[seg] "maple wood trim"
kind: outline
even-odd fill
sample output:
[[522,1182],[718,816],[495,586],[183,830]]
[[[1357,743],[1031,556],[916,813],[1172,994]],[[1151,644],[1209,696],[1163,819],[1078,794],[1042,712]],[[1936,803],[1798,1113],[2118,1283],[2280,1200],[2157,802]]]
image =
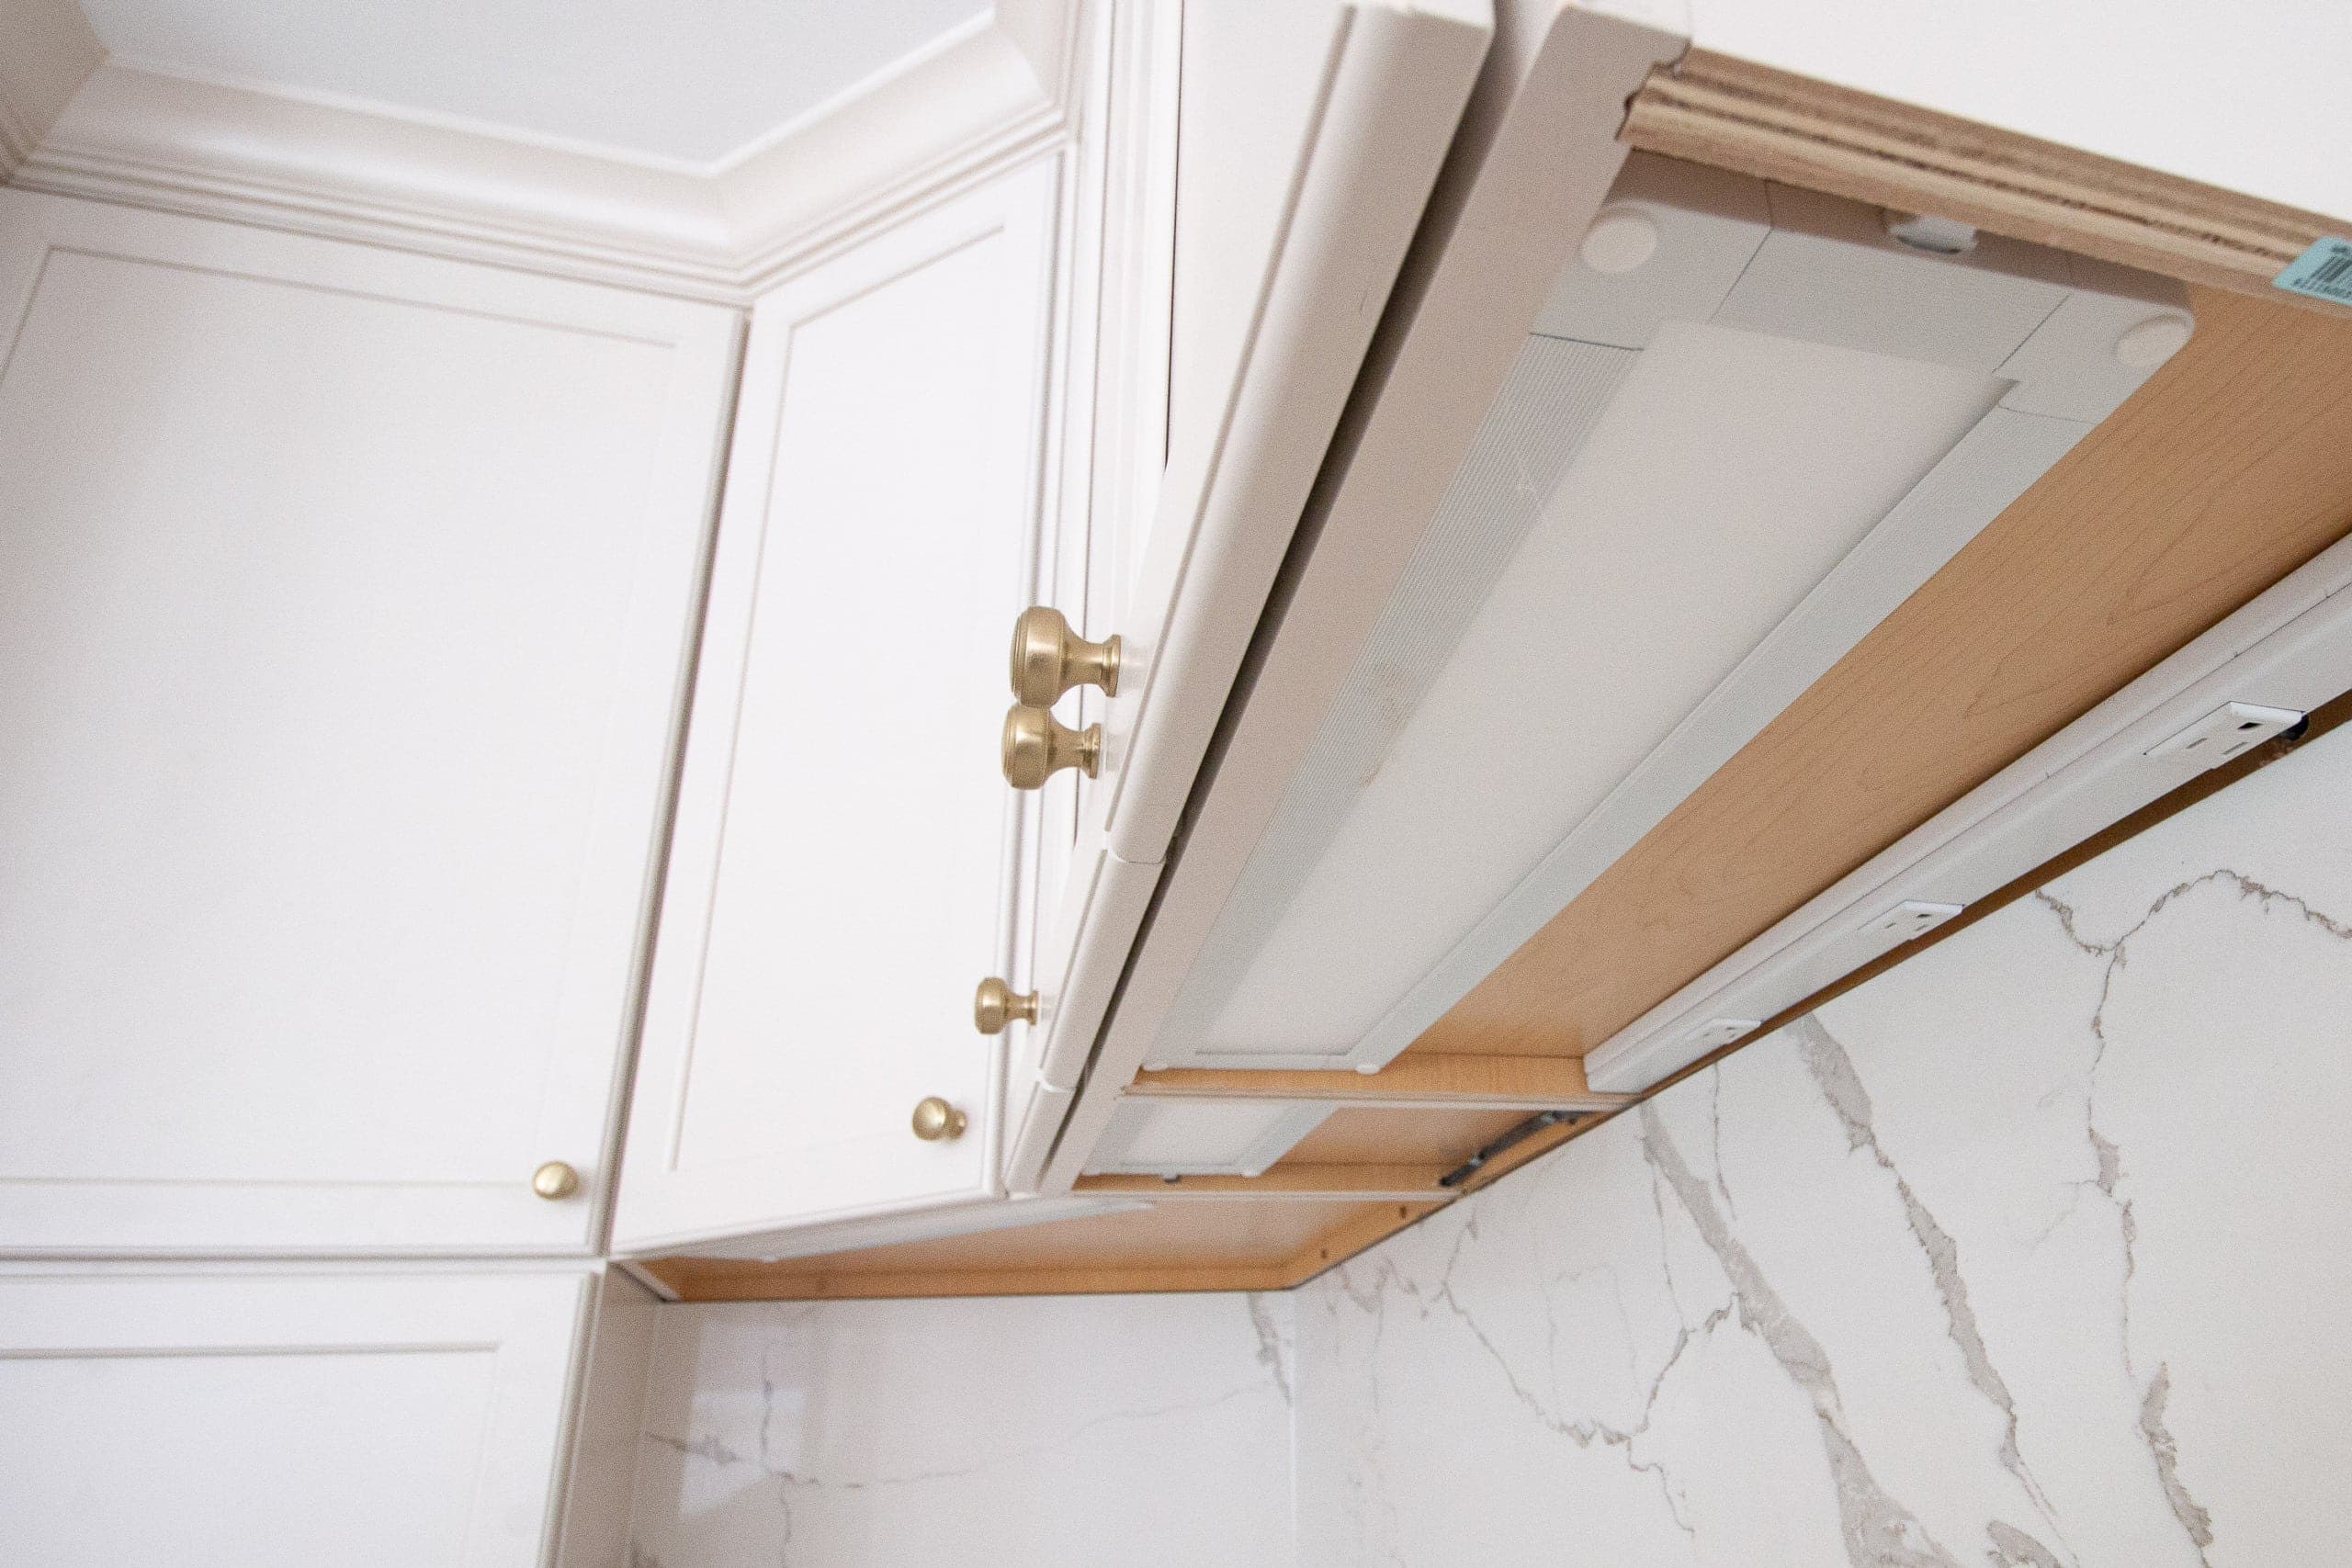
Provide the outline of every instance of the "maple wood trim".
[[2337,316],[2352,317],[2351,310],[2274,288],[2276,275],[2323,234],[2352,232],[2351,223],[1695,48],[1672,65],[1657,67],[1631,100],[1621,138],[1637,148],[1883,206],[1951,218],[2001,234]]
[[1379,1071],[1176,1068],[1140,1074],[1125,1093],[1132,1098],[1195,1100],[1306,1100],[1401,1110],[1612,1110],[1629,1102],[1633,1096],[1590,1090],[1581,1059],[1563,1057],[1448,1055],[1399,1058]]
[[1307,1282],[1319,1274],[1381,1243],[1441,1208],[1442,1204],[1399,1202],[1393,1207],[1370,1210],[1331,1227],[1289,1262],[1290,1288]]

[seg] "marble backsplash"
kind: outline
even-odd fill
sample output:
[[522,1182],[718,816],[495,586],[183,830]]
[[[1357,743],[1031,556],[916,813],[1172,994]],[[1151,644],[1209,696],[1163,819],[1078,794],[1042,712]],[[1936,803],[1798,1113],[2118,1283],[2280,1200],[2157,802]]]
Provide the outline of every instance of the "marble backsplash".
[[1563,1564],[1913,1568],[2298,1568],[2352,1558],[2352,729],[2325,738],[1290,1295],[1046,1298],[660,1308],[638,1463],[632,1568],[953,1563],[970,1568],[1493,1568]]
[[1299,1538],[1308,1568],[1582,1563],[2159,1568],[2345,1562],[2352,1526],[2352,729],[2327,736],[1299,1292]]
[[1219,1294],[918,1300],[662,1307],[657,1319],[639,1449],[628,1568],[888,1568],[935,1564],[984,1568],[1284,1568],[1292,1563],[1292,1295]]

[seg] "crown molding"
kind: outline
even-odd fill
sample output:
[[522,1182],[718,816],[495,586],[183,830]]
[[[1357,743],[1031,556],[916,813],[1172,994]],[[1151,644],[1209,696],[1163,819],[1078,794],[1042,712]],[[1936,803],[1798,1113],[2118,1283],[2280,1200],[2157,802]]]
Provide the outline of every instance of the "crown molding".
[[[702,167],[637,158],[318,97],[182,75],[98,58],[94,36],[72,81],[73,53],[24,87],[13,68],[0,77],[0,156],[18,186],[359,241],[696,298],[737,302],[877,226],[1060,142],[1073,117],[1080,0],[1000,0],[992,11],[738,152]],[[19,17],[71,0],[0,0],[0,28],[17,29]]]
[[106,52],[74,0],[0,0],[0,183],[7,182],[38,145],[79,87],[104,58]]

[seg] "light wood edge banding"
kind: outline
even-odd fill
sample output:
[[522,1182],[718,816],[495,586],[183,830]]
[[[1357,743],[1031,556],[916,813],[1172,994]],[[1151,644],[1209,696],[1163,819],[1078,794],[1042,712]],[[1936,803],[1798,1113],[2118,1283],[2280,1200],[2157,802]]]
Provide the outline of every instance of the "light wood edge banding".
[[2350,223],[1694,48],[1677,64],[1658,67],[1631,100],[1622,137],[1634,147],[1878,205],[1951,218],[2004,235],[2333,314],[2352,315],[2345,308],[2276,288],[2271,279],[2321,235],[2352,233]]

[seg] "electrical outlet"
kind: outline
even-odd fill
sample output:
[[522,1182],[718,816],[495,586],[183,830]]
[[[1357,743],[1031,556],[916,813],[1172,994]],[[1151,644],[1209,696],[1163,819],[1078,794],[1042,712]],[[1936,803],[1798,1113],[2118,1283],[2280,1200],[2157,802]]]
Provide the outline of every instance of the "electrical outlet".
[[1685,1036],[1685,1043],[1696,1053],[1711,1051],[1727,1045],[1759,1027],[1760,1020],[1732,1018],[1715,1018],[1699,1026]]
[[1876,944],[1883,950],[1901,945],[1931,930],[1962,912],[1962,905],[1905,899],[1865,923],[1860,929],[1863,934],[1884,940]]
[[2233,702],[2223,705],[2153,747],[2144,754],[2151,758],[2177,757],[2197,762],[2202,770],[2218,766],[2301,721],[2306,715],[2300,711]]

